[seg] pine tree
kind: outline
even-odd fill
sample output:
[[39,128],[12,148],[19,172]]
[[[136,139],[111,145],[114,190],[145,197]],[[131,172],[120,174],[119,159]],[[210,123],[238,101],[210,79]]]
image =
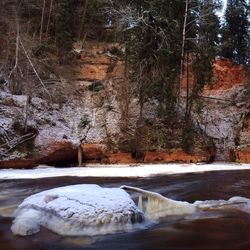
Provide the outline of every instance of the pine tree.
[[222,31],[221,48],[221,55],[226,58],[232,59],[235,63],[245,64],[245,65],[250,63],[249,54],[250,50],[249,43],[250,39],[249,13],[250,8],[248,0],[228,0],[225,18],[225,23]]
[[[188,18],[186,30],[185,39],[184,53],[187,60],[186,63],[186,71],[193,71],[194,77],[192,84],[188,78],[188,74],[187,72],[186,87],[186,106],[185,115],[187,120],[189,120],[194,100],[198,95],[204,85],[210,81],[212,73],[212,63],[217,53],[217,48],[219,41],[219,37],[218,39],[220,24],[219,19],[216,12],[220,5],[216,1],[212,0],[201,0],[197,1],[190,1],[190,4],[188,6]],[[192,64],[192,69],[189,65]],[[191,90],[190,86],[193,86]],[[191,58],[192,63],[190,61]]]
[[136,88],[142,111],[144,103],[151,100],[157,100],[159,104],[159,117],[166,121],[170,121],[170,116],[175,116],[176,90],[176,80],[180,72],[181,43],[182,39],[181,39],[183,20],[183,16],[179,13],[184,13],[185,5],[182,0],[175,0],[167,1],[156,0],[152,1],[141,1],[140,3],[136,3],[136,7],[139,13],[140,19],[131,31],[127,53],[132,70],[131,76]]
[[73,42],[73,11],[72,4],[70,1],[66,0],[60,0],[59,6],[58,15],[56,26],[56,43],[59,50],[59,57],[60,63],[65,63],[69,52],[72,50]]
[[208,51],[209,51],[212,57],[216,56],[218,51],[217,50],[219,43],[219,42],[220,21],[217,14],[216,13],[217,10],[221,7],[219,3],[216,3],[219,1],[211,0],[202,0],[200,1],[199,26],[199,39],[202,43],[206,43]]

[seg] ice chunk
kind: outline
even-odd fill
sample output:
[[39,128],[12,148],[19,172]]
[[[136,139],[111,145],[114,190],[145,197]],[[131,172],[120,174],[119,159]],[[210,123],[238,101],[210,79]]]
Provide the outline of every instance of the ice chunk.
[[14,234],[23,235],[31,235],[36,233],[40,231],[40,222],[41,214],[40,212],[33,209],[23,209],[22,212],[22,216],[18,216],[15,220],[15,222],[12,226],[11,229]]
[[250,213],[250,199],[243,197],[233,197],[228,200],[214,200],[200,201],[196,201],[194,204],[197,208],[198,209],[202,211],[224,211],[228,210],[228,211],[232,210],[236,210],[241,211],[246,213]]
[[125,186],[120,187],[125,190],[135,192],[139,194],[139,199],[138,206],[141,211],[144,212],[146,218],[150,220],[157,220],[163,217],[175,215],[185,216],[186,215],[192,215],[197,212],[222,211],[229,211],[236,210],[241,211],[246,213],[250,213],[250,199],[242,197],[233,197],[228,200],[216,200],[198,201],[191,203],[183,201],[179,201],[173,200],[163,196],[158,193],[152,192],[135,187]]
[[193,204],[186,202],[180,201],[176,201],[165,197],[157,193],[149,191],[134,187],[126,186],[122,186],[121,188],[125,190],[139,193],[139,199],[138,206],[140,210],[144,212],[147,219],[152,220],[157,220],[163,217],[174,215],[186,215],[194,213],[196,210],[196,206]]
[[126,231],[132,229],[134,224],[143,220],[143,215],[130,197],[124,190],[117,188],[103,188],[97,185],[86,185],[76,185],[57,188],[42,192],[31,196],[27,198],[20,204],[15,213],[15,218],[11,229],[14,234],[19,235],[28,235],[36,233],[40,230],[41,225],[61,235],[93,235],[111,233],[118,231]]

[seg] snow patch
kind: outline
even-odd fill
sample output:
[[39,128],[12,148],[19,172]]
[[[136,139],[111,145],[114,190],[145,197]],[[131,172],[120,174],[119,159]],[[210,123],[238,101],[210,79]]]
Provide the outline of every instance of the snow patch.
[[24,170],[4,169],[0,170],[0,179],[32,179],[54,177],[70,176],[85,177],[130,177],[134,178],[141,177],[147,177],[161,175],[181,174],[190,173],[194,173],[212,171],[222,171],[245,170],[250,170],[250,164],[237,164],[217,163],[212,164],[168,164],[146,165],[148,164],[142,165],[86,165],[86,167],[80,168],[81,167],[69,168],[54,168],[50,167],[46,168],[43,165],[43,168],[40,168],[28,170]]

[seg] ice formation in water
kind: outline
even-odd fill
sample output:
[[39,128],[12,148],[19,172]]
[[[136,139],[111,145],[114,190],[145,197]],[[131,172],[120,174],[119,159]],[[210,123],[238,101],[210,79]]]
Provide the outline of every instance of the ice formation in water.
[[30,235],[40,231],[40,226],[43,226],[61,235],[91,235],[111,233],[113,232],[130,230],[135,223],[143,221],[143,215],[126,192],[119,188],[102,188],[96,185],[86,185],[75,185],[57,188],[42,192],[31,196],[25,199],[15,212],[16,217],[11,228],[12,232],[18,235]]
[[[148,191],[134,187],[124,186],[120,188],[102,188],[96,185],[73,185],[49,190],[31,196],[25,199],[15,212],[16,217],[11,228],[13,233],[19,235],[28,235],[36,233],[40,231],[40,226],[43,226],[61,235],[94,235],[111,233],[130,230],[141,222],[148,221],[156,221],[163,217],[175,215],[179,215],[183,216],[187,215],[200,214],[196,212],[205,212],[221,210],[230,210],[235,209],[250,213],[250,200],[242,197],[234,197],[228,200],[197,201],[193,203],[171,200],[157,193]],[[138,208],[126,191],[131,191],[139,194]]]
[[188,215],[193,214],[196,212],[203,212],[216,211],[223,210],[221,211],[230,210],[239,210],[243,212],[250,213],[250,199],[242,197],[233,197],[227,201],[223,200],[198,201],[191,203],[180,201],[176,201],[165,197],[157,193],[149,191],[134,187],[125,186],[120,187],[125,190],[139,193],[139,199],[138,206],[140,210],[144,213],[145,218],[152,220],[157,220],[163,217],[175,215]]
[[191,214],[195,212],[197,207],[193,204],[186,202],[172,200],[165,197],[157,193],[148,191],[134,187],[126,186],[122,186],[121,188],[125,190],[139,193],[138,208],[144,213],[146,218],[150,220],[156,220],[162,217],[164,217],[170,215],[182,215]]

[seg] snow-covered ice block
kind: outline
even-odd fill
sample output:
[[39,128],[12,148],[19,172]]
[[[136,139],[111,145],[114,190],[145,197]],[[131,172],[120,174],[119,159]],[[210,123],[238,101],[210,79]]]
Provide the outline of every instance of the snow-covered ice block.
[[61,235],[91,235],[104,234],[122,231],[127,231],[132,229],[137,222],[142,222],[144,218],[142,213],[135,204],[128,194],[123,190],[119,188],[103,188],[97,185],[83,185],[75,185],[57,188],[42,192],[31,196],[25,199],[19,206],[15,212],[15,218],[11,229],[14,234],[19,235],[30,235],[40,231],[40,226],[43,226]]

